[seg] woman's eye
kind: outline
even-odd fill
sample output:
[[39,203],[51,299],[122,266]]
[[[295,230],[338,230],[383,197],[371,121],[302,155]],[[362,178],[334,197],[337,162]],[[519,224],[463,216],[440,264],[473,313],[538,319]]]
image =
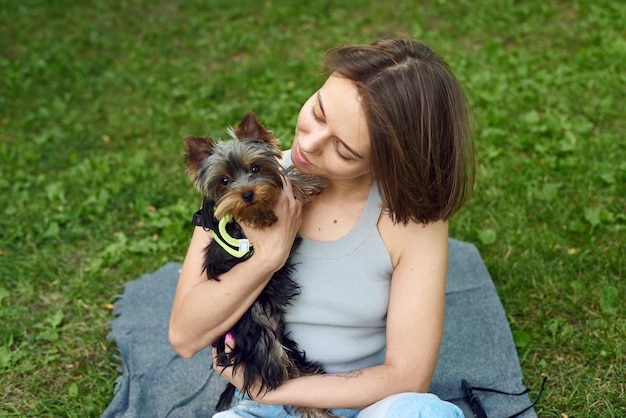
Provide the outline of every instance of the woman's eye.
[[348,161],[350,161],[350,158],[346,157],[340,153],[340,152],[336,150],[335,153],[336,151],[337,156],[343,160]]
[[322,120],[317,114],[315,111],[315,106],[312,106],[311,108],[312,116],[316,122],[322,122]]
[[220,180],[220,184],[223,186],[227,186],[229,184],[230,180],[228,177],[222,177]]
[[344,154],[344,152],[340,151],[340,142],[338,141],[336,141],[334,150],[337,156],[341,159],[346,161],[350,161],[351,159]]
[[261,170],[260,166],[258,165],[252,165],[250,169],[251,173],[254,174],[258,174]]

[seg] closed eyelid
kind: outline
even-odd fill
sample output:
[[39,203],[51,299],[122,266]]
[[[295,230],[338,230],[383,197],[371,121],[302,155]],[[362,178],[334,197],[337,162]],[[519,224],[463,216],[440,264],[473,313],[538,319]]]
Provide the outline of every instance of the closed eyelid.
[[317,93],[317,102],[319,106],[322,116],[326,117],[325,116],[325,112],[322,99],[321,93],[319,90]]
[[350,160],[350,158],[345,156],[339,149],[339,144],[342,142],[338,141],[337,142],[335,145],[335,152],[341,159],[346,160]]
[[317,114],[316,109],[316,105],[314,102],[311,106],[311,112],[312,116],[316,121],[320,122],[322,121],[322,117]]
[[[316,95],[317,99],[317,103],[320,109],[321,114],[322,118],[319,118],[315,111],[315,102],[313,105],[313,114],[316,119],[322,119],[326,120],[326,116],[323,104],[322,96],[320,90],[318,90]],[[347,150],[352,154],[358,159],[363,159],[364,157],[359,153],[351,147],[344,141],[336,136],[336,138],[340,144],[341,143],[346,150]]]
[[345,142],[339,138],[337,138],[337,140],[341,145],[358,159],[363,159],[364,157],[354,149],[351,147]]

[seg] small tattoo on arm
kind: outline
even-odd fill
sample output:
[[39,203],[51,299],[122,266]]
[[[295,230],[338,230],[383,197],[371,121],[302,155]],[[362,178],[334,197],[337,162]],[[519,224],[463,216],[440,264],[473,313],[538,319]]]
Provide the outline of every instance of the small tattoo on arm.
[[352,379],[360,377],[363,373],[362,370],[358,369],[356,370],[350,371],[337,373],[326,376],[334,376],[343,378],[346,380]]

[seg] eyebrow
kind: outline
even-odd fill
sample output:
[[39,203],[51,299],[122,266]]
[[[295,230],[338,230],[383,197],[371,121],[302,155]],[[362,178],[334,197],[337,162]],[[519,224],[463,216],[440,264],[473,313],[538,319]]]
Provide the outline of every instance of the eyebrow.
[[[335,136],[336,139],[351,153],[356,157],[360,159],[363,159],[364,157],[350,146],[343,141],[342,139]],[[326,116],[322,100],[321,92],[318,89],[317,96],[317,100],[323,117],[326,119]]]

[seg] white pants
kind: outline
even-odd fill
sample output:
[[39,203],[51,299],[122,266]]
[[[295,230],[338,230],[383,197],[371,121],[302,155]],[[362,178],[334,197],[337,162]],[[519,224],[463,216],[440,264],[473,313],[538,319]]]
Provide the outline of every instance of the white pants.
[[[442,400],[433,394],[413,393],[400,393],[388,397],[362,410],[342,409],[335,409],[331,412],[339,417],[352,418],[459,418],[464,418],[463,412],[455,405]],[[215,418],[233,418],[237,417],[254,418],[287,418],[298,417],[295,408],[286,408],[282,406],[263,405],[237,393],[240,399],[238,403],[229,410],[215,414]]]

